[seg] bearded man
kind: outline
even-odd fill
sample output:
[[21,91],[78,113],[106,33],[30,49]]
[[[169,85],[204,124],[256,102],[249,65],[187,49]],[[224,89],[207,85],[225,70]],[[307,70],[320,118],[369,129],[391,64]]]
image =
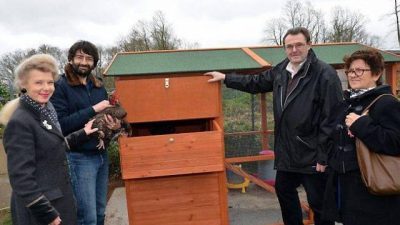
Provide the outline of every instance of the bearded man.
[[[108,100],[108,95],[101,81],[92,74],[92,70],[96,67],[99,57],[98,51],[95,45],[87,41],[78,41],[70,47],[68,54],[68,62],[64,67],[65,72],[55,84],[55,91],[51,99],[56,110],[63,134],[67,135],[83,127],[90,119],[103,110],[111,106]],[[67,154],[71,172],[71,180],[77,202],[78,214],[78,225],[104,225],[108,177],[108,160],[107,151],[97,149],[98,139],[94,137],[75,149],[71,149]],[[110,119],[107,124],[114,129],[120,128],[119,122]]]

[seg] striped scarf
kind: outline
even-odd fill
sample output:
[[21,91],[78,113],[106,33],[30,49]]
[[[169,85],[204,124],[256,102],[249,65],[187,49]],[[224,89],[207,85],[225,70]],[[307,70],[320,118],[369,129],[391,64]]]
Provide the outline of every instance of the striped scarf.
[[349,90],[350,94],[350,98],[353,98],[361,95],[368,91],[373,89],[377,87],[369,87],[371,88],[361,89],[351,89]]

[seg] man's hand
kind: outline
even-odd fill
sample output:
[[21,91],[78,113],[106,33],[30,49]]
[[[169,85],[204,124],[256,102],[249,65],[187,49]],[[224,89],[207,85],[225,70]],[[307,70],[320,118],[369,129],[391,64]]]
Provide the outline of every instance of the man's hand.
[[121,121],[117,119],[114,120],[112,116],[108,115],[104,115],[104,116],[106,123],[107,127],[112,130],[116,130],[121,128]]
[[320,173],[325,172],[326,167],[328,166],[326,165],[322,165],[318,163],[316,165],[316,171],[318,172],[322,172]]
[[99,130],[97,129],[99,128],[92,128],[93,123],[95,119],[90,120],[88,123],[85,124],[84,130],[87,136],[88,135],[89,135]]
[[210,79],[209,78],[208,82],[216,82],[218,81],[225,80],[225,77],[226,75],[222,73],[215,71],[211,72],[208,72],[203,75],[210,76],[214,77]]
[[60,217],[57,217],[56,219],[52,221],[49,225],[60,225],[61,224],[61,220]]
[[109,103],[109,101],[108,100],[104,100],[100,102],[93,106],[92,106],[93,108],[96,113],[100,112],[106,108],[113,106]]

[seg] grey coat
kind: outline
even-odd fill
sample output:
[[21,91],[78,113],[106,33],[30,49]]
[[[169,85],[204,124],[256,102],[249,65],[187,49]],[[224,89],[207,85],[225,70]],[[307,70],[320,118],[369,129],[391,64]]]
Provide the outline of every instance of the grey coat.
[[[9,177],[13,192],[11,202],[12,217],[14,225],[28,225],[47,224],[54,220],[59,215],[63,225],[76,225],[76,208],[69,176],[67,159],[66,158],[67,145],[64,137],[54,124],[48,122],[47,124],[40,120],[40,116],[25,103],[21,101],[19,107],[16,109],[6,127],[4,134],[4,144],[7,155]],[[86,137],[82,130],[73,135],[71,140],[73,145]]]

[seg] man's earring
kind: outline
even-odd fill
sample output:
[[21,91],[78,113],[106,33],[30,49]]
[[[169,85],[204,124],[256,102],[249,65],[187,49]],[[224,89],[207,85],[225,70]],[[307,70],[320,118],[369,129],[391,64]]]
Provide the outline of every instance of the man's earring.
[[24,94],[28,91],[24,88],[22,88],[20,92],[23,94]]

